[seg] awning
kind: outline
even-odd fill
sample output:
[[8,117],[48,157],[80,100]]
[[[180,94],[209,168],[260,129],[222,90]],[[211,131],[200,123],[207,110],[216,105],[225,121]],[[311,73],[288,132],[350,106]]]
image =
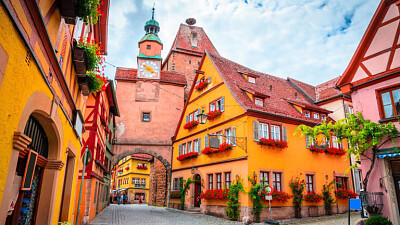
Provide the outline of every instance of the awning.
[[399,156],[400,154],[400,153],[391,153],[387,154],[383,154],[377,155],[377,157],[382,158],[388,157],[392,157]]

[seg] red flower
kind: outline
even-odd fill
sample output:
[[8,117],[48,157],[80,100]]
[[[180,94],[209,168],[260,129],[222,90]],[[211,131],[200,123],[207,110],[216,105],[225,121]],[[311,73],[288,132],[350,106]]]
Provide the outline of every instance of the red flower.
[[177,160],[181,161],[191,158],[197,157],[198,155],[198,153],[196,152],[188,152],[190,153],[183,154],[177,157]]
[[198,125],[200,123],[197,121],[190,121],[192,122],[188,122],[188,123],[184,125],[184,129],[190,129]]
[[349,196],[353,199],[357,197],[358,195],[358,194],[352,191],[344,189],[337,189],[336,193],[336,197],[339,199],[348,199]]
[[228,195],[228,193],[229,189],[213,189],[211,190],[206,190],[206,192],[200,194],[200,198],[208,200],[222,200],[227,199]]
[[208,82],[205,80],[201,81],[194,87],[198,90],[196,91],[199,91],[205,88],[206,86],[207,88]]
[[223,113],[219,110],[214,110],[216,111],[212,111],[208,113],[207,112],[208,118],[208,120],[212,120],[216,118],[217,117]]
[[288,146],[287,142],[282,140],[269,139],[265,138],[260,138],[259,141],[260,144],[263,145],[264,145],[276,148],[287,148]]
[[322,200],[322,196],[317,194],[313,191],[314,192],[309,192],[305,195],[304,199],[306,200],[304,201],[315,203],[321,202]]

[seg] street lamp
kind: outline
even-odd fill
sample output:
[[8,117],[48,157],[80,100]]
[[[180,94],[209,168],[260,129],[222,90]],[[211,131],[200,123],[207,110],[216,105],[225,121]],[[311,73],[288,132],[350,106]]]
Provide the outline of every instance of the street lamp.
[[200,124],[205,124],[207,120],[208,115],[206,114],[204,114],[204,110],[203,109],[201,113],[197,115],[197,118]]

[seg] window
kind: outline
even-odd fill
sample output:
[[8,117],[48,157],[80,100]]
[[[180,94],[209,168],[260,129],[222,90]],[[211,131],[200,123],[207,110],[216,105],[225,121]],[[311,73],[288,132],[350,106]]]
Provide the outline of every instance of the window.
[[226,138],[226,142],[229,144],[231,144],[235,146],[236,144],[236,139],[235,128],[233,127],[231,128],[230,128],[226,130],[225,129]]
[[254,101],[256,105],[263,107],[263,99],[259,98],[255,98]]
[[327,118],[325,114],[322,114],[321,117],[322,122],[323,120],[327,120],[325,119]]
[[349,106],[349,113],[353,114],[354,112],[353,107]]
[[138,178],[132,178],[132,184],[139,184],[140,183],[140,179]]
[[313,118],[315,119],[319,119],[319,114],[317,113],[313,113]]
[[336,189],[348,189],[347,184],[347,177],[336,177]]
[[310,118],[310,112],[308,111],[304,111],[304,115],[306,118]]
[[309,148],[310,148],[311,145],[314,145],[314,142],[313,142],[311,137],[305,136],[306,140],[306,147]]
[[192,142],[188,142],[187,146],[187,150],[188,154],[190,152],[192,152]]
[[216,180],[217,178],[216,183],[216,187],[217,189],[221,189],[222,187],[222,174],[221,173],[217,173],[216,176]]
[[278,140],[280,140],[280,127],[275,125],[271,125],[271,139]]
[[141,180],[141,184],[144,185],[146,185],[146,178],[142,178]]
[[273,173],[273,186],[277,191],[281,191],[281,173]]
[[217,136],[219,140],[219,143],[222,144],[224,142],[223,137],[223,131],[220,131],[216,133]]
[[181,190],[182,188],[181,183],[181,179],[183,178],[174,178],[173,189],[174,190]]
[[186,144],[183,144],[182,146],[183,150],[182,148],[182,154],[186,154],[187,152],[186,148]]
[[249,83],[255,84],[256,80],[254,77],[252,77],[248,76],[248,79]]
[[193,141],[193,152],[196,152],[201,153],[197,150],[199,150],[199,143],[197,139]]
[[138,167],[142,167],[144,165],[142,163],[138,163]]
[[225,175],[225,185],[227,189],[229,189],[231,184],[231,172],[226,172]]
[[332,147],[337,148],[342,148],[343,146],[343,144],[341,143],[337,143],[338,139],[336,136],[332,136]]
[[259,138],[264,138],[268,139],[269,137],[268,124],[259,123]]
[[216,110],[220,110],[222,113],[224,110],[224,97],[222,97],[210,103],[210,106],[209,111],[212,112]]
[[213,188],[213,174],[209,174],[208,177],[208,185],[209,183],[208,188],[210,190],[214,189]]
[[259,175],[260,179],[260,184],[265,186],[265,185],[269,184],[269,172],[260,172],[260,177]]
[[313,179],[314,175],[306,175],[306,187],[308,192],[312,192],[314,191],[313,186],[314,186],[313,181]]
[[142,115],[142,122],[150,122],[150,112],[143,112]]
[[147,45],[147,49],[151,49],[151,45]]
[[384,118],[388,118],[398,116],[400,112],[400,88],[398,87],[397,87],[390,90],[383,92],[380,93],[381,100],[383,112],[384,112]]
[[199,110],[197,110],[193,112],[188,115],[186,119],[187,119],[187,123],[190,122],[194,121],[198,121],[197,115],[199,114]]

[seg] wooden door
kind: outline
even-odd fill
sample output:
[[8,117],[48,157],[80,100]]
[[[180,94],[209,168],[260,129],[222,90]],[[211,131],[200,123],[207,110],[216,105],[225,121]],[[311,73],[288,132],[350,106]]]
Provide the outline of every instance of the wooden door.
[[397,200],[399,210],[400,212],[400,160],[395,160],[397,161],[392,161],[390,162],[391,166],[394,183],[395,187]]
[[201,201],[200,197],[201,191],[201,179],[199,175],[197,175],[195,179],[195,193],[194,198],[195,196],[194,205],[196,207],[200,207]]

